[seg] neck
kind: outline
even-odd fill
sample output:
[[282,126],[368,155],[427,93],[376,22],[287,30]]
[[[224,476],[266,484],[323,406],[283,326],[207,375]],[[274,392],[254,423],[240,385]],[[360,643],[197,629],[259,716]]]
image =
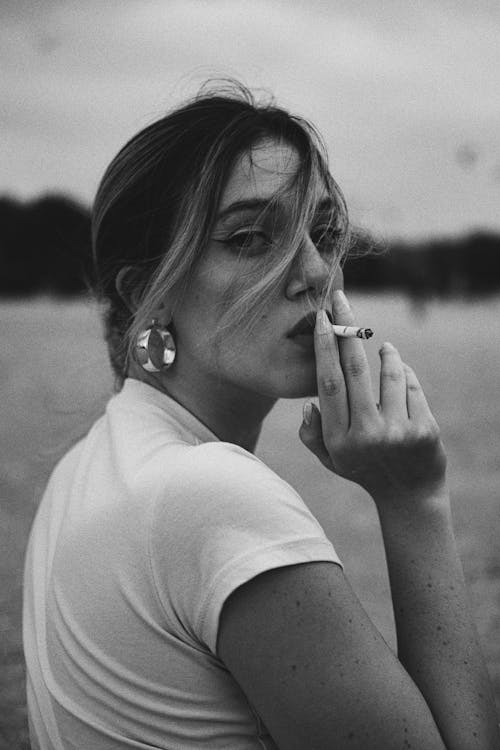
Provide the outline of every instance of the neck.
[[145,373],[140,367],[136,369],[132,367],[129,372],[130,376],[147,383],[170,396],[195,416],[222,441],[233,443],[253,453],[256,447],[264,419],[275,404],[277,399],[252,393],[225,383],[204,381],[201,387],[191,381],[181,382],[177,379],[166,376]]

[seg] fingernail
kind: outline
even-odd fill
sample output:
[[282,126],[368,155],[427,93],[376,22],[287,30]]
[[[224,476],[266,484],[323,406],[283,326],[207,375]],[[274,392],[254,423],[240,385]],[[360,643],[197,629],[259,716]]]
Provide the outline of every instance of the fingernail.
[[306,402],[303,406],[303,420],[305,424],[309,426],[311,424],[312,418],[312,405],[310,402]]
[[379,351],[381,353],[388,352],[392,352],[396,351],[395,347],[389,342],[385,341],[382,345],[382,346]]
[[349,303],[345,294],[342,289],[338,289],[333,292],[333,299],[336,307],[341,308],[350,308]]
[[331,329],[331,325],[325,310],[318,310],[316,317],[316,329],[319,334],[323,334],[328,333]]

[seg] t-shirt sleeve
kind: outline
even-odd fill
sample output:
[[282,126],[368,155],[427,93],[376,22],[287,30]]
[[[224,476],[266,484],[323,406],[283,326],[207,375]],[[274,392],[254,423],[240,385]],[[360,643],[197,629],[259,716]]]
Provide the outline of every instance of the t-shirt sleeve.
[[157,592],[170,624],[177,635],[205,645],[215,654],[220,613],[226,599],[238,587],[263,572],[288,565],[317,561],[328,561],[343,565],[320,525],[297,492],[257,458],[236,446],[224,443],[207,443],[186,449],[186,454],[170,474],[170,482],[156,500],[151,517],[150,548],[151,564]]

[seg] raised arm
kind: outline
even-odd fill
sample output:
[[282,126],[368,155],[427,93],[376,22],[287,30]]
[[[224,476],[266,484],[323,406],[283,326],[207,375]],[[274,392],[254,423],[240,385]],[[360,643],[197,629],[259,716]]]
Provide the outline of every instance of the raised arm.
[[[415,374],[401,359],[395,347],[385,343],[381,350],[380,401],[378,406],[373,402],[368,364],[361,342],[353,340],[336,341],[327,323],[316,331],[316,351],[321,415],[315,410],[310,426],[303,431],[302,438],[330,469],[364,486],[375,501],[381,524],[390,578],[398,641],[398,657],[424,698],[432,713],[447,747],[453,750],[499,747],[498,727],[490,683],[478,643],[452,527],[449,493],[446,481],[446,459],[438,428]],[[345,297],[336,293],[335,318],[343,325],[353,324],[353,316]]]
[[[404,365],[393,346],[382,347],[380,405],[374,404],[367,361],[361,342],[354,339],[337,342],[327,320],[322,328],[318,319],[315,337],[320,412],[313,408],[310,423],[301,426],[301,439],[329,469],[364,486],[374,499],[380,517],[389,570],[398,637],[398,656],[394,655],[357,601],[340,567],[332,563],[309,563],[270,571],[245,584],[228,599],[221,616],[217,651],[264,721],[279,750],[306,750],[405,748],[463,750],[493,750],[500,747],[493,698],[469,609],[461,566],[456,552],[445,474],[446,460],[439,432],[414,373]],[[353,325],[352,312],[340,295],[335,296],[335,322]]]

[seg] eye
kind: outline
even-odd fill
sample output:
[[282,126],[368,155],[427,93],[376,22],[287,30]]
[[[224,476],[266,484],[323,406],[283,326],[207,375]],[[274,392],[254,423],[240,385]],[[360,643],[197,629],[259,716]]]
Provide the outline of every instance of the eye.
[[224,243],[233,249],[251,255],[256,255],[264,252],[271,246],[271,241],[263,230],[255,230],[245,229],[232,234]]
[[341,230],[334,225],[330,224],[316,226],[311,232],[311,239],[319,251],[323,253],[334,253],[337,249],[337,245],[339,238],[341,235]]

